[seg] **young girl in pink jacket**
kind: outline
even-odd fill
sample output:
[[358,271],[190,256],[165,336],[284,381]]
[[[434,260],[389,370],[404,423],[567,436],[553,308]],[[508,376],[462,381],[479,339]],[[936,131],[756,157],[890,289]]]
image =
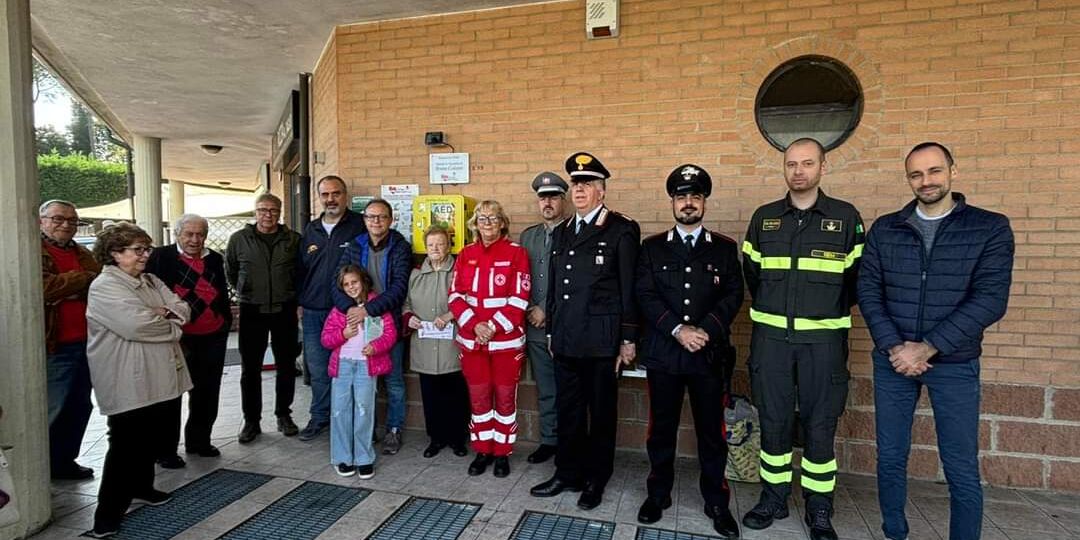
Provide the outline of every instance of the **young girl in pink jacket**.
[[[331,400],[331,462],[340,476],[347,477],[358,473],[361,479],[373,478],[375,455],[372,440],[377,376],[390,372],[392,365],[389,352],[398,337],[390,312],[378,317],[366,316],[366,311],[360,312],[364,316],[361,320],[350,322],[346,314],[334,308],[326,320],[321,338],[323,346],[332,350],[327,372],[332,379]],[[363,308],[365,302],[375,298],[372,279],[366,271],[354,265],[347,265],[338,272],[338,285],[344,293],[355,301],[357,307]]]

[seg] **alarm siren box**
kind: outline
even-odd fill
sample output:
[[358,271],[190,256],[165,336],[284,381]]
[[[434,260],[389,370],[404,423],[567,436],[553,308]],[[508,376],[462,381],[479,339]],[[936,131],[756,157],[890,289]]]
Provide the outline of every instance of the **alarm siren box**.
[[460,252],[463,247],[472,241],[472,234],[465,225],[475,210],[476,200],[462,195],[420,195],[413,200],[412,245],[415,253],[426,254],[425,233],[431,226],[439,226],[447,229],[450,234],[451,253],[456,254]]

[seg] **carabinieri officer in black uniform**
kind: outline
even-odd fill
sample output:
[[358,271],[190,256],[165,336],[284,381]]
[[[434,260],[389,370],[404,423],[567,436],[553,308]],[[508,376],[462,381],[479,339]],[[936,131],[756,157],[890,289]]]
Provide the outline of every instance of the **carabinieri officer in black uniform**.
[[646,239],[641,246],[636,278],[645,335],[640,363],[646,368],[650,400],[650,424],[647,448],[652,470],[647,481],[648,497],[639,509],[638,520],[645,524],[657,522],[671,503],[677,435],[684,394],[688,389],[695,426],[701,472],[699,485],[705,504],[705,514],[713,520],[715,530],[725,538],[739,538],[739,527],[729,509],[730,491],[725,476],[727,453],[723,421],[726,394],[735,352],[730,344],[730,326],[743,301],[743,281],[735,240],[702,227],[707,198],[713,186],[708,172],[694,164],[684,164],[671,171],[665,186],[671,198],[675,227]]
[[572,182],[571,199],[576,213],[553,231],[546,315],[546,328],[555,365],[558,445],[555,476],[531,489],[532,496],[553,497],[564,491],[583,490],[578,502],[579,507],[588,510],[598,506],[613,471],[617,413],[617,377],[621,367],[633,361],[638,330],[638,313],[635,301],[634,276],[641,231],[637,223],[603,205],[608,170],[589,153],[579,152],[567,158],[566,168]]

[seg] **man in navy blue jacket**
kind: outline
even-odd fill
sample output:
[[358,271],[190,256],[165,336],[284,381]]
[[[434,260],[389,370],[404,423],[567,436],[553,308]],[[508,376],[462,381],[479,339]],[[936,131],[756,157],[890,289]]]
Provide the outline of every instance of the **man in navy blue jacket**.
[[[360,308],[337,287],[333,287],[333,304],[348,317],[350,323],[358,324],[367,316],[377,317],[390,311],[400,336],[402,309],[407,294],[409,277],[412,269],[412,247],[402,234],[391,228],[393,213],[390,203],[382,199],[375,199],[370,202],[363,213],[367,231],[354,239],[346,248],[338,264],[339,269],[349,264],[353,264],[365,269],[372,278],[377,297]],[[401,431],[405,424],[406,406],[405,386],[403,374],[404,341],[398,341],[391,350],[392,370],[385,379],[388,395],[387,434],[383,442],[383,453],[396,454],[401,448]]]
[[950,540],[979,539],[981,532],[983,498],[978,463],[978,428],[980,397],[979,364],[983,331],[1006,313],[1014,252],[1014,237],[1006,216],[967,205],[962,194],[949,192],[957,170],[950,152],[941,144],[927,141],[912,148],[905,161],[906,178],[916,198],[898,212],[879,217],[867,235],[858,284],[859,305],[874,340],[873,360],[875,389],[878,493],[886,539],[906,539],[909,531],[905,516],[907,460],[910,450],[913,415],[922,387],[926,385],[934,412],[939,451],[950,492]]
[[329,175],[319,180],[316,187],[324,212],[305,226],[299,252],[298,270],[301,275],[299,286],[299,303],[303,310],[302,320],[305,367],[310,378],[312,394],[309,423],[299,434],[300,440],[309,441],[328,428],[330,421],[330,401],[331,381],[327,371],[331,352],[321,345],[322,328],[333,304],[331,291],[337,288],[336,274],[338,263],[345,248],[352,239],[365,232],[363,217],[347,208],[348,192],[344,181],[339,176]]

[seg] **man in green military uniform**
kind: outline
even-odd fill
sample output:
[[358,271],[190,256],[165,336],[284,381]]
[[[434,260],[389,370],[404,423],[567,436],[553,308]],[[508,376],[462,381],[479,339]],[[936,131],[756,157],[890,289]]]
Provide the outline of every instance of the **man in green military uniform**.
[[536,384],[540,422],[541,445],[526,460],[531,463],[542,463],[554,456],[557,446],[557,413],[555,404],[556,396],[554,363],[548,347],[545,330],[549,264],[553,231],[564,221],[567,183],[555,172],[543,172],[536,176],[531,185],[537,196],[538,208],[542,221],[525,229],[520,235],[520,243],[526,250],[529,256],[532,279],[532,284],[526,320],[528,359]]
[[826,196],[818,186],[826,168],[824,148],[816,140],[805,138],[792,142],[784,153],[784,176],[789,190],[786,197],[758,208],[752,216],[743,246],[743,273],[753,300],[750,314],[753,324],[749,369],[754,402],[761,414],[761,474],[763,489],[758,504],[743,517],[744,527],[761,530],[788,516],[787,502],[792,478],[792,437],[796,401],[805,433],[800,482],[806,502],[806,521],[814,540],[835,540],[837,536],[831,524],[832,503],[837,467],[833,449],[837,419],[844,410],[848,389],[848,331],[851,326],[850,307],[856,303],[855,286],[864,237],[862,218],[851,204]]

